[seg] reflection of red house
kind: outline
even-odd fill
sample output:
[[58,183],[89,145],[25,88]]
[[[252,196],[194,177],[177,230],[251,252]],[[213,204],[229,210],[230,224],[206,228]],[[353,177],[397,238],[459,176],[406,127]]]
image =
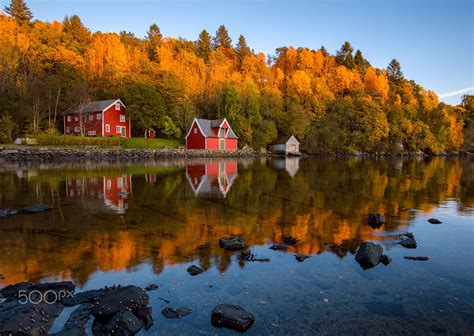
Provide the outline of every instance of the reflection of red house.
[[126,117],[126,108],[119,98],[114,100],[109,100],[90,102],[81,107],[74,108],[69,110],[64,113],[64,135],[77,135],[92,136],[111,136],[113,135],[124,138],[130,138],[131,134],[131,124],[130,119]]
[[66,179],[66,196],[72,198],[82,198],[88,200],[101,199],[108,209],[118,213],[124,213],[128,207],[128,195],[131,191],[131,175],[123,175],[118,177],[96,177],[77,179]]
[[221,150],[236,150],[238,138],[233,131],[226,119],[209,120],[205,119],[199,119],[195,118],[186,136],[186,145],[187,149],[198,149]]
[[200,164],[188,164],[186,167],[186,174],[188,181],[196,196],[217,195],[221,195],[225,197],[229,191],[237,175],[237,161],[227,161],[221,160]]

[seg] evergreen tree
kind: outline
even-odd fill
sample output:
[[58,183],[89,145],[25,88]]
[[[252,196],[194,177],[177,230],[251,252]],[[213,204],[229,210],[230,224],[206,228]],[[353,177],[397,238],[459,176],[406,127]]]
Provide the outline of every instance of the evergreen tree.
[[224,25],[220,25],[217,31],[216,30],[216,35],[213,40],[213,46],[215,50],[219,47],[228,48],[232,48],[232,41],[226,28]]
[[203,58],[206,63],[208,63],[212,52],[211,41],[211,37],[209,33],[205,30],[202,30],[196,42],[196,53],[199,57]]
[[396,59],[392,59],[392,60],[387,67],[387,71],[390,81],[395,82],[399,82],[402,78],[403,80],[403,72],[401,71],[401,67],[399,62]]
[[235,50],[239,64],[241,65],[243,61],[247,56],[251,54],[251,51],[247,44],[245,37],[242,35],[240,35]]
[[324,46],[321,46],[319,50],[320,51],[322,52],[324,57],[330,56],[329,55],[329,54],[327,50]]
[[91,41],[91,34],[89,30],[84,26],[80,19],[76,14],[70,17],[66,16],[63,22],[63,34],[62,39],[65,44],[70,48],[79,53],[83,53],[88,45]]
[[20,24],[29,23],[33,17],[32,13],[24,1],[25,0],[12,0],[10,4],[10,5],[5,7],[5,12],[13,18]]
[[150,60],[158,60],[158,55],[156,49],[161,43],[162,37],[162,35],[160,29],[156,24],[152,24],[147,32],[148,48],[148,52]]
[[354,63],[353,54],[352,56],[353,49],[351,45],[348,41],[345,41],[340,50],[338,52],[337,50],[336,59],[336,63],[339,65],[343,65],[350,69],[354,69]]
[[361,51],[358,49],[355,54],[354,59],[354,64],[355,68],[358,72],[362,74],[365,73],[365,72],[370,65],[370,63],[365,59],[364,58]]

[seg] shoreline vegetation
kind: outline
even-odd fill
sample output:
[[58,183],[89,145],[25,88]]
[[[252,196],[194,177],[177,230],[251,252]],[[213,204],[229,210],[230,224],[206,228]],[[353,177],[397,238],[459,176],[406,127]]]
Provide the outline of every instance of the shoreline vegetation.
[[64,128],[62,114],[70,108],[86,105],[87,101],[120,98],[127,107],[127,115],[132,119],[132,135],[138,137],[153,128],[160,138],[182,139],[194,117],[213,119],[226,117],[239,137],[239,143],[255,149],[265,148],[281,135],[294,135],[300,140],[302,149],[307,152],[419,152],[438,154],[448,152],[471,151],[474,147],[474,96],[466,95],[457,107],[440,102],[435,92],[424,88],[403,74],[402,66],[395,58],[384,68],[377,68],[346,40],[338,50],[330,51],[325,48],[281,46],[272,55],[254,51],[243,35],[233,42],[226,27],[222,24],[213,35],[204,30],[193,40],[163,36],[157,24],[151,24],[143,39],[125,30],[118,33],[91,32],[76,14],[50,22],[35,19],[24,0],[14,0],[0,14],[0,59],[4,60],[0,73],[0,142],[11,142],[26,135],[60,134]]

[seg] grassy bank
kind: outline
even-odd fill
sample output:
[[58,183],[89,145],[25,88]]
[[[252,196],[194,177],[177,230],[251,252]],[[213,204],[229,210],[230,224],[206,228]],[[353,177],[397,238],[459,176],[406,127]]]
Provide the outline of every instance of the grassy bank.
[[135,138],[126,139],[122,140],[122,144],[123,148],[134,149],[146,148],[150,148],[154,149],[168,147],[173,148],[177,148],[181,145],[177,140],[171,139],[160,139],[154,138],[156,139]]

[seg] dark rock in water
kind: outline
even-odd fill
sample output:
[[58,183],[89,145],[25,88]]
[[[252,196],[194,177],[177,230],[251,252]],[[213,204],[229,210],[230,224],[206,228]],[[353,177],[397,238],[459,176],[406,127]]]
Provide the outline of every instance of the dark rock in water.
[[134,312],[134,313],[144,324],[146,330],[147,330],[151,327],[153,323],[152,312],[152,308],[150,307],[138,307]]
[[390,256],[386,255],[382,255],[380,259],[380,260],[385,266],[391,263],[392,260]]
[[34,205],[33,205],[25,207],[21,209],[20,208],[20,213],[25,214],[32,214],[47,211],[52,209],[52,207],[48,205],[38,204]]
[[382,226],[385,222],[385,219],[384,215],[380,214],[369,214],[368,216],[367,223],[373,228],[378,228]]
[[102,290],[90,290],[88,291],[87,291],[75,294],[73,297],[67,297],[63,299],[63,304],[67,307],[69,307],[74,306],[79,304],[90,303],[94,301],[94,299],[100,296],[102,292]]
[[241,236],[237,235],[233,235],[225,238],[221,238],[219,241],[219,246],[227,250],[233,251],[242,249],[245,247],[245,243]]
[[175,310],[175,309],[168,307],[166,308],[164,308],[161,312],[164,317],[168,319],[178,319],[182,317],[186,316],[192,313],[192,309],[184,307],[179,308]]
[[75,288],[72,282],[68,281],[63,282],[45,283],[41,283],[23,282],[16,284],[7,286],[1,291],[4,298],[11,299],[18,298],[20,293],[29,295],[30,292],[35,291],[42,293],[48,292],[46,299],[51,302],[54,298],[55,303],[56,302],[60,301],[64,298],[68,297],[74,292]]
[[287,245],[279,244],[272,244],[274,245],[270,246],[270,249],[277,251],[285,251],[289,248],[288,247]]
[[282,240],[283,243],[289,245],[295,245],[298,241],[299,240],[291,236],[285,236],[287,237],[283,237]]
[[383,253],[383,249],[381,245],[370,242],[365,242],[360,245],[355,257],[356,260],[360,265],[363,269],[368,269],[373,267],[380,263],[382,254]]
[[94,335],[135,335],[140,329],[144,327],[144,323],[134,314],[130,310],[126,309],[122,309],[112,316],[109,320],[105,321],[98,319],[94,321],[93,329]]
[[240,261],[259,262],[268,262],[271,260],[268,258],[256,258],[256,257],[249,249],[248,251],[244,251],[240,252],[237,256],[237,259]]
[[404,256],[404,259],[418,261],[425,261],[429,260],[429,258],[425,256]]
[[219,327],[224,327],[232,329],[241,332],[245,331],[251,327],[255,320],[254,316],[246,311],[242,308],[238,306],[227,304],[220,304],[215,307],[212,313],[211,320],[212,325]]
[[81,336],[87,336],[86,330],[86,326],[88,321],[90,317],[90,312],[91,304],[87,303],[82,305],[72,312],[72,313],[64,325],[63,329],[59,332],[52,334],[52,336],[70,336],[74,335]]
[[187,272],[192,276],[195,276],[203,273],[204,271],[203,269],[195,265],[191,265],[191,266],[187,268]]
[[0,209],[0,218],[4,218],[8,216],[12,216],[17,214],[18,213],[17,209],[13,208],[9,208],[11,209]]
[[310,256],[300,254],[296,254],[295,257],[295,258],[298,262],[302,262],[308,258],[310,258]]
[[148,291],[156,290],[160,287],[158,285],[154,284],[149,284],[146,288],[145,286],[145,290]]
[[417,247],[417,243],[412,234],[410,234],[411,236],[405,234],[401,236],[399,242],[397,243],[401,245],[404,247],[409,248],[413,248],[413,249]]
[[436,218],[432,218],[428,219],[428,222],[432,224],[439,224],[443,223],[438,219]]
[[131,285],[123,287],[119,286],[115,287],[106,288],[102,290],[102,294],[95,300],[91,310],[93,316],[100,319],[110,318],[123,309],[129,309],[134,310],[140,307],[146,306],[148,303],[148,296],[144,290],[138,287]]

